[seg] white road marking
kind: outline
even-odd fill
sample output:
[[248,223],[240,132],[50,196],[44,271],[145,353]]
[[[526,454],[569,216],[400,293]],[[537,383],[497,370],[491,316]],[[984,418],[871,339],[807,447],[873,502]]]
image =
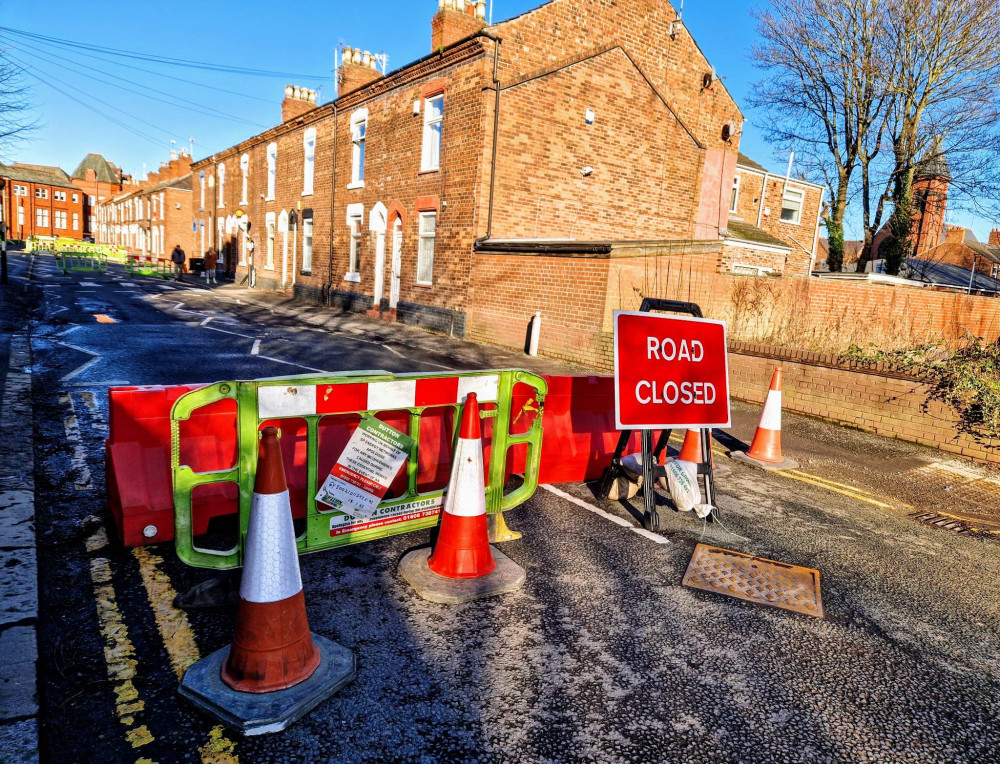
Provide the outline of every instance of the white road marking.
[[69,394],[63,394],[58,397],[60,402],[71,412],[63,418],[67,441],[72,446],[71,464],[79,476],[75,481],[74,485],[77,491],[90,491],[94,489],[91,475],[82,443],[78,421],[72,399]]
[[282,364],[288,365],[319,373],[330,373],[325,370],[310,367],[297,363],[262,355],[258,355],[259,358]]
[[609,521],[626,528],[639,535],[661,545],[670,544],[669,539],[640,527],[633,526],[629,521],[605,511],[551,485],[541,485],[540,487],[573,504],[600,516]]
[[260,350],[261,340],[257,338],[254,342],[250,352],[251,355],[258,355]]
[[71,383],[71,387],[88,388],[93,388],[104,389],[112,387],[124,387],[132,385],[128,380],[111,380],[110,381],[86,382]]
[[68,310],[68,307],[63,306],[51,312],[49,315],[54,315],[61,312]]
[[235,332],[224,330],[216,327],[210,326],[205,326],[204,328],[214,331],[248,339],[255,339],[254,337],[247,335]]
[[80,282],[79,285],[80,287],[93,288],[98,288],[101,286],[97,283],[93,282]]
[[201,322],[200,326],[205,326],[214,320],[214,316],[209,316],[211,317],[206,318]]
[[85,354],[95,356],[90,361],[86,362],[76,369],[60,379],[60,382],[66,382],[75,377],[102,359],[101,355],[92,351],[67,343],[57,341],[56,343]]

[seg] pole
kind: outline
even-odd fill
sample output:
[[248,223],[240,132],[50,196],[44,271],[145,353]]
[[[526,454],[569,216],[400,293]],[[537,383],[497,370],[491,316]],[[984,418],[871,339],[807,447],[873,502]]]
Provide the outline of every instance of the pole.
[[970,275],[970,278],[968,290],[967,294],[971,295],[972,289],[973,287],[976,265],[978,255],[974,254],[974,258]]

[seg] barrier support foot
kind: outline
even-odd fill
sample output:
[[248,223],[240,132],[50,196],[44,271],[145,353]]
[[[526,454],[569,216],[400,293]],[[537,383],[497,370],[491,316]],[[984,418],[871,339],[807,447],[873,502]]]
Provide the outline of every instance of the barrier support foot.
[[510,529],[507,525],[503,513],[487,514],[487,521],[489,540],[490,544],[507,542],[517,540],[523,537],[523,533]]

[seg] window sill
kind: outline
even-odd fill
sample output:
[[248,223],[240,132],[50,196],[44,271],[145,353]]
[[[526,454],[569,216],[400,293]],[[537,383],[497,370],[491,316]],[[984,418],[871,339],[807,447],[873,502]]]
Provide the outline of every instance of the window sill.
[[360,283],[360,272],[350,272],[344,275],[344,281],[347,282]]
[[308,191],[304,190],[301,195],[301,196],[306,197],[312,196],[314,195],[314,191],[310,190]]
[[349,183],[346,187],[348,191],[349,190],[363,189],[365,187],[365,183],[362,179],[362,181],[357,181]]
[[244,199],[242,199],[241,201],[240,199],[239,205],[245,205],[249,204],[248,200]]
[[273,265],[265,265],[264,270],[269,271],[275,271],[275,266]]
[[802,225],[801,220],[799,221],[783,220],[779,218],[778,222],[782,224],[800,226]]
[[303,276],[312,276],[312,271],[310,270],[302,270],[298,273]]
[[419,171],[418,175],[427,175],[437,173],[440,171],[440,167],[435,168],[423,168]]
[[414,286],[422,288],[429,289],[433,287],[433,282],[422,282],[418,281],[414,282]]
[[274,196],[268,196],[270,197],[265,197],[264,201],[267,202],[272,202],[276,199],[275,198]]

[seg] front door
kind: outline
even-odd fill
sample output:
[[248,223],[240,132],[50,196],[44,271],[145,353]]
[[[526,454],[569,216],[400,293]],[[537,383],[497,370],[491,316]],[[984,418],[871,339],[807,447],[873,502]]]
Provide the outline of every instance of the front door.
[[389,305],[390,309],[395,309],[399,301],[400,293],[401,256],[403,236],[401,220],[397,218],[393,228],[392,260],[391,265],[391,279]]
[[379,308],[383,297],[384,287],[385,254],[386,244],[386,240],[385,231],[376,233],[376,258],[374,274],[374,297],[373,302],[375,310]]

